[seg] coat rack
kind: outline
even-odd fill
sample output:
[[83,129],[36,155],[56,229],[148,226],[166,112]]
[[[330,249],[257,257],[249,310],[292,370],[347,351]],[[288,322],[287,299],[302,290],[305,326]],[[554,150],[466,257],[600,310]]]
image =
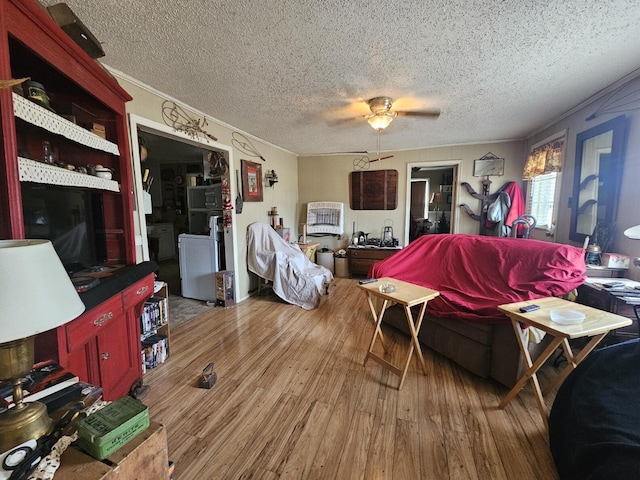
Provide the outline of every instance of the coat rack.
[[504,173],[504,158],[499,158],[490,152],[480,158],[474,161],[474,176],[479,177],[486,177],[481,181],[482,189],[482,193],[477,193],[468,182],[462,182],[461,186],[465,188],[471,196],[481,201],[480,214],[475,214],[471,208],[466,204],[461,204],[460,207],[473,219],[480,222],[480,235],[495,235],[495,231],[500,231],[495,225],[491,228],[487,226],[487,213],[489,205],[495,201],[508,184],[503,185],[499,190],[494,193],[490,193],[490,188],[492,181],[488,178],[491,176],[502,176]]
[[494,202],[509,183],[507,183],[494,193],[489,193],[491,182],[488,178],[482,181],[482,193],[477,193],[468,182],[462,182],[461,186],[465,188],[471,196],[481,201],[480,214],[475,214],[471,208],[466,204],[461,204],[460,207],[473,219],[480,222],[480,235],[494,235],[495,226],[491,228],[487,226],[487,213],[489,205]]

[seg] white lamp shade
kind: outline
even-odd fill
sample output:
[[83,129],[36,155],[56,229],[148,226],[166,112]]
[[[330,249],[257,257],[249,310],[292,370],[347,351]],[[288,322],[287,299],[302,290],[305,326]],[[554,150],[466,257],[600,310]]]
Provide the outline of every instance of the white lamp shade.
[[380,113],[372,116],[368,118],[368,122],[374,129],[379,130],[384,129],[393,121],[394,115],[387,113]]
[[53,329],[78,317],[85,308],[50,241],[46,240],[0,240],[0,344],[24,338]]
[[624,231],[624,235],[628,238],[637,240],[640,239],[640,225],[636,225],[636,226],[629,228]]

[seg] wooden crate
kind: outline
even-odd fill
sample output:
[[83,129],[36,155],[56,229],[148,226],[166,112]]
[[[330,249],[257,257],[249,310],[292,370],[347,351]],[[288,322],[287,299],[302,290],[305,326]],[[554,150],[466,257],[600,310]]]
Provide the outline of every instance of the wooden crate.
[[168,455],[166,430],[163,425],[152,421],[149,428],[101,462],[96,460],[87,454],[72,446],[67,449],[62,456],[61,466],[55,474],[55,480],[126,480],[130,479],[145,480],[162,480],[168,478]]

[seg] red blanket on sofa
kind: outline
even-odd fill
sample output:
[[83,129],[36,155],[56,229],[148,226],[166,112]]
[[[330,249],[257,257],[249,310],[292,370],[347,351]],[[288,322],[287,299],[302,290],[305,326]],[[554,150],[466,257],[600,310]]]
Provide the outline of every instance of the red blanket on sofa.
[[461,234],[423,235],[397,253],[373,265],[369,273],[372,278],[390,277],[431,288],[440,291],[441,295],[428,303],[427,313],[435,317],[487,322],[506,322],[506,316],[497,310],[497,306],[502,304],[566,294],[583,283],[585,278],[584,251],[577,247],[528,239],[501,238]]

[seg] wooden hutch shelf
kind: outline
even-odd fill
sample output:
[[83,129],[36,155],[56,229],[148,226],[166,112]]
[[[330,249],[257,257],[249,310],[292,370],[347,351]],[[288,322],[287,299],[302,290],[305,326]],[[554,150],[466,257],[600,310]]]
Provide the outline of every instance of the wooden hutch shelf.
[[118,145],[94,134],[83,127],[79,126],[64,118],[15,93],[12,93],[14,112],[15,116],[33,125],[37,126],[55,134],[60,135],[68,139],[84,146],[116,155],[120,155],[119,149]]
[[32,182],[44,184],[79,187],[104,190],[116,192],[120,192],[120,185],[115,181],[77,172],[46,164],[26,158],[18,157],[20,177],[20,182]]

